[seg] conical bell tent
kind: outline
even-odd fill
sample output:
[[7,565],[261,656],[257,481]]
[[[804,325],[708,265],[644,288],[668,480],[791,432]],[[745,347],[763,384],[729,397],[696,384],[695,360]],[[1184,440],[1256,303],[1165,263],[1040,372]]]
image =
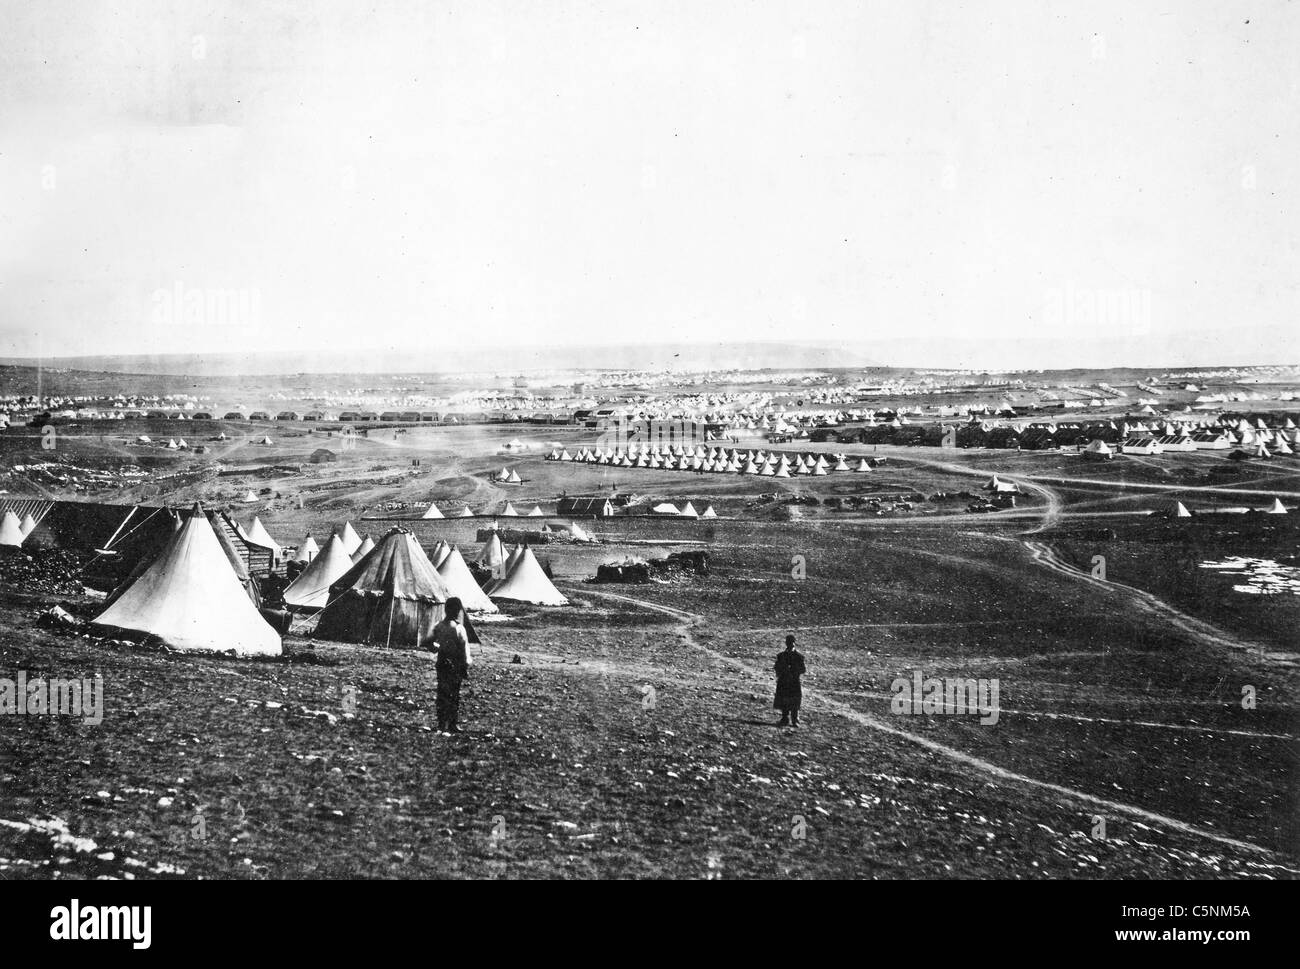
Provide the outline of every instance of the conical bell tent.
[[439,540],[435,545],[432,551],[429,555],[430,562],[436,569],[440,567],[442,563],[450,552],[451,547],[445,540]]
[[498,535],[494,532],[486,542],[475,562],[479,565],[489,569],[498,574],[500,567],[505,564],[506,554],[503,545]]
[[353,562],[344,549],[341,538],[332,534],[323,552],[317,554],[304,571],[285,589],[283,596],[285,604],[290,607],[305,610],[322,610],[329,601],[329,587],[352,568]]
[[443,514],[439,509],[436,504],[431,501],[428,508],[422,516],[422,519],[427,520],[444,518]]
[[511,550],[502,563],[492,569],[492,577],[483,588],[487,594],[491,595],[494,587],[502,582],[509,574],[522,554],[524,547],[522,543]]
[[0,546],[11,546],[16,547],[21,546],[24,539],[19,518],[11,511],[6,511],[0,521]]
[[297,563],[309,563],[319,554],[320,549],[312,536],[308,534],[299,546],[293,559]]
[[350,522],[346,522],[341,526],[335,528],[334,533],[339,536],[343,544],[345,550],[350,557],[362,543],[360,537],[356,532]]
[[361,561],[375,546],[373,539],[367,534],[360,544],[350,557],[351,560],[354,564]]
[[206,516],[197,505],[179,530],[173,534],[158,557],[94,622],[98,625],[136,631],[155,636],[179,651],[232,651],[241,655],[278,655],[282,651],[280,638],[253,606],[235,574]]
[[[444,616],[444,604],[452,594],[410,532],[395,528],[382,538],[375,548],[331,587],[328,604],[321,613],[315,632],[317,637],[336,641],[415,649],[431,645],[433,629]],[[473,643],[478,640],[468,622],[466,627]]]
[[513,566],[502,580],[492,587],[491,594],[496,599],[551,606],[565,606],[569,601],[557,590],[545,573],[530,549],[525,546]]
[[437,567],[437,571],[453,594],[461,599],[466,610],[487,613],[497,613],[498,609],[477,583],[457,548],[451,547]]
[[259,517],[255,516],[251,524],[245,533],[246,538],[252,543],[263,547],[272,549],[278,558],[282,550],[280,546],[269,534],[261,522]]

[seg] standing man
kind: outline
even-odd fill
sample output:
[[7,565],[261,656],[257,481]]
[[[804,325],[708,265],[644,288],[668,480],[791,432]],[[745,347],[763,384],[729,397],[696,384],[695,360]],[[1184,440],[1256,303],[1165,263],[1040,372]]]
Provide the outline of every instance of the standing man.
[[437,654],[436,666],[437,682],[436,707],[439,732],[462,733],[457,723],[458,718],[461,684],[467,676],[472,662],[466,630],[461,620],[463,609],[461,600],[455,596],[446,601],[444,619],[435,626],[433,636]]
[[800,677],[807,671],[804,656],[795,649],[795,636],[787,635],[785,650],[777,655],[774,666],[776,677],[776,687],[774,707],[781,711],[782,715],[779,726],[799,727],[798,716],[802,698],[802,693]]

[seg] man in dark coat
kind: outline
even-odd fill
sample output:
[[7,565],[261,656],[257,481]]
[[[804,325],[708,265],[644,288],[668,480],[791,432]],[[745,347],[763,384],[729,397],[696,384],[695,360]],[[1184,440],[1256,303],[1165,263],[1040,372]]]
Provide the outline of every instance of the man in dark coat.
[[461,684],[467,676],[472,663],[467,632],[461,620],[463,609],[460,598],[452,597],[445,603],[445,618],[434,627],[433,640],[437,648],[436,672],[437,676],[436,710],[439,731],[450,733],[460,733],[458,719]]
[[802,693],[800,677],[807,671],[803,655],[795,649],[795,636],[787,635],[785,650],[777,655],[774,666],[777,681],[774,703],[774,708],[781,710],[782,716],[779,725],[798,727],[798,715],[802,698]]

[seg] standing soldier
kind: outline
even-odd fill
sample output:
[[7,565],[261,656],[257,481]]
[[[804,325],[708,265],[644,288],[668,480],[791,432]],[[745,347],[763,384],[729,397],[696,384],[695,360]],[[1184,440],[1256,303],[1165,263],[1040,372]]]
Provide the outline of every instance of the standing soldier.
[[778,726],[791,726],[797,728],[799,724],[798,715],[801,704],[802,694],[800,677],[806,672],[804,656],[795,649],[795,636],[787,635],[785,650],[777,655],[774,666],[776,677],[776,687],[774,707],[782,712],[782,716]]
[[434,627],[433,639],[437,649],[436,671],[437,677],[436,709],[439,731],[447,733],[462,733],[457,723],[458,718],[461,684],[467,676],[472,662],[466,630],[461,620],[463,606],[460,598],[452,597],[446,601],[444,619]]

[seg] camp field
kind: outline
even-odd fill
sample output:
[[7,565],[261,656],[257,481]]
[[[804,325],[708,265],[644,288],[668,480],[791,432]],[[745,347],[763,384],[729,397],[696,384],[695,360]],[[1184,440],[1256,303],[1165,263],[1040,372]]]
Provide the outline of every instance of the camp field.
[[[123,491],[137,500],[160,487],[170,502],[210,502],[270,487],[272,494],[231,509],[242,522],[257,514],[279,542],[322,536],[344,519],[377,538],[394,524],[410,528],[426,549],[441,537],[471,552],[492,518],[416,522],[422,501],[486,511],[541,502],[550,520],[559,494],[623,492],[717,507],[718,521],[621,518],[587,521],[601,544],[537,546],[572,606],[558,609],[503,605],[504,620],[479,624],[483,644],[464,696],[465,736],[434,733],[434,671],[428,654],[321,643],[301,623],[276,661],[183,656],[74,636],[35,626],[37,612],[56,602],[93,615],[90,601],[30,591],[0,560],[0,674],[104,675],[105,722],[95,727],[64,718],[6,717],[0,745],[0,876],[271,877],[345,876],[1004,877],[1292,877],[1300,867],[1296,822],[1296,596],[1244,594],[1203,562],[1243,555],[1294,565],[1295,517],[1204,515],[1176,523],[1148,514],[1180,499],[1195,511],[1296,500],[1296,461],[1243,464],[1205,453],[1092,464],[1077,455],[811,446],[888,458],[870,473],[788,480],[559,464],[542,459],[552,441],[572,448],[591,440],[575,428],[384,430],[339,451],[337,463],[289,471],[289,456],[331,444],[319,433],[252,444],[253,432],[232,425],[225,467],[283,468],[230,478],[199,470],[193,482],[159,475]],[[906,715],[891,709],[891,683],[920,675],[998,680],[1000,713],[995,725],[969,715]],[[996,473],[1022,487],[1016,510],[967,514],[964,502],[927,502],[912,513],[832,512],[827,495],[974,490]],[[585,582],[600,562],[690,548],[710,551],[709,573],[647,586]],[[803,729],[776,729],[770,667],[788,631],[809,657]],[[59,458],[94,464],[96,446],[68,437]],[[169,473],[213,458],[162,453]],[[822,503],[789,505],[762,495],[811,492]],[[502,466],[518,469],[520,486],[488,481]],[[500,451],[514,437],[530,446],[520,455]],[[1095,555],[1106,557],[1107,579],[1093,575]]]
[[[710,576],[651,586],[600,586],[560,579],[570,609],[506,608],[507,621],[480,625],[484,643],[463,700],[469,733],[452,739],[432,732],[434,672],[427,654],[333,645],[293,636],[285,659],[260,661],[182,656],[98,643],[32,627],[40,597],[9,598],[0,635],[0,671],[104,676],[105,720],[95,727],[61,718],[12,717],[0,739],[4,786],[0,854],[6,875],[267,877],[371,875],[786,877],[1289,877],[1295,870],[1295,664],[1274,650],[1234,649],[1160,615],[1124,608],[1110,592],[1040,564],[1013,534],[865,528],[850,536],[816,525],[719,523]],[[999,679],[1001,714],[993,727],[969,717],[892,714],[890,683],[915,672]],[[786,631],[795,632],[810,660],[804,727],[796,733],[775,729],[768,669]],[[96,849],[81,851],[30,821],[56,820]],[[1241,709],[1241,685],[1256,689],[1256,709]],[[200,816],[205,838],[190,836]]]

